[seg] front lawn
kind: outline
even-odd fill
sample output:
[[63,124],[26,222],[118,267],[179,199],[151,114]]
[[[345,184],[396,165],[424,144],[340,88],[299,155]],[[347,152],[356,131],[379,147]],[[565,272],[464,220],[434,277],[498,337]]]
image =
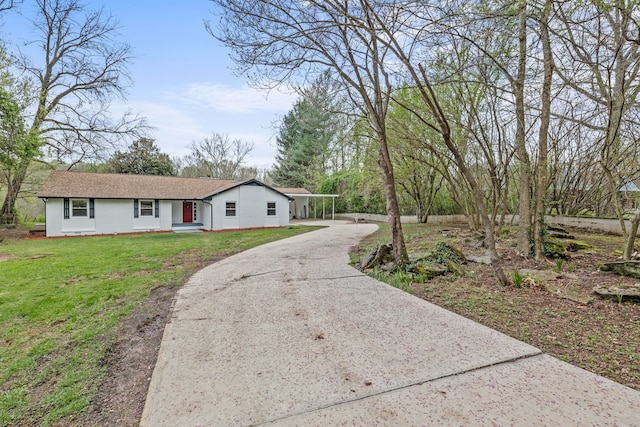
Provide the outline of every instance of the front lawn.
[[115,338],[119,320],[131,312],[152,290],[162,286],[180,287],[195,271],[213,261],[261,244],[313,230],[318,227],[291,227],[289,228],[220,233],[175,234],[171,233],[51,239],[7,239],[0,243],[0,425],[50,425],[63,418],[69,418],[86,410],[105,375],[105,353]]

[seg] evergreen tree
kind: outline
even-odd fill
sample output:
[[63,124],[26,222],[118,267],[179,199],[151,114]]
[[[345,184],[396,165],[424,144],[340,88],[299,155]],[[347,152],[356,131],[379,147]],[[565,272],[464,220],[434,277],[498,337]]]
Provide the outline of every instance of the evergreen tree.
[[309,88],[303,92],[302,97],[294,104],[293,109],[285,115],[276,140],[278,148],[275,167],[271,175],[276,185],[288,187],[304,187],[313,191],[318,185],[320,180],[326,175],[327,159],[330,147],[337,133],[336,129],[335,102],[335,87],[327,75],[323,75]]
[[127,151],[122,152],[118,151],[114,155],[107,163],[107,171],[115,173],[154,175],[175,175],[175,168],[173,163],[168,155],[161,152],[152,139],[142,138],[134,141]]

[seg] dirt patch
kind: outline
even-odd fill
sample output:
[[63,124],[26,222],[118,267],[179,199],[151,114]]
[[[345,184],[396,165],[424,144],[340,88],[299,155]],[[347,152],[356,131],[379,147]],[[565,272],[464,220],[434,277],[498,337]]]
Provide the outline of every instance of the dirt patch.
[[[105,379],[98,389],[87,411],[71,420],[67,418],[62,420],[59,426],[138,426],[142,415],[149,385],[157,358],[165,327],[170,315],[174,298],[181,285],[170,285],[154,289],[147,297],[131,314],[121,320],[115,342],[108,350],[103,363],[107,371]],[[232,254],[232,252],[219,253],[205,259],[196,251],[188,251],[176,257],[175,264],[182,262],[195,271]],[[174,265],[168,265],[164,268],[174,268]]]
[[0,262],[7,261],[13,258],[15,257],[13,255],[5,254],[0,254]]
[[7,238],[17,239],[26,237],[29,233],[29,229],[25,227],[19,225],[13,228],[0,227],[0,240]]
[[110,348],[104,361],[107,371],[106,377],[93,400],[88,411],[75,421],[64,420],[64,425],[84,426],[89,425],[112,426],[137,426],[141,417],[150,380],[156,361],[165,326],[169,316],[174,298],[179,286],[163,286],[156,289],[125,319],[121,323],[115,344]]

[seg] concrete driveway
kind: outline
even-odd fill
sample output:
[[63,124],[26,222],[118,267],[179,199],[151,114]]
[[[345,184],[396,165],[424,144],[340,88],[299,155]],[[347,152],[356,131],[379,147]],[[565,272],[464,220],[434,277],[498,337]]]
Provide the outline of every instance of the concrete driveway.
[[280,425],[284,426],[371,425],[405,426],[422,425],[558,425],[640,425],[640,396],[639,392],[542,354],[539,350],[375,280],[348,266],[348,248],[376,229],[376,225],[334,222],[327,228],[255,248],[216,263],[196,273],[178,294],[171,318],[167,324],[142,417],[141,426],[207,426]]

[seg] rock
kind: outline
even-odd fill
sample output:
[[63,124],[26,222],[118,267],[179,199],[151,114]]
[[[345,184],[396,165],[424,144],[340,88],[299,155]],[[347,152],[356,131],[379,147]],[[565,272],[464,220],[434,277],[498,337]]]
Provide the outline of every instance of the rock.
[[473,236],[473,242],[474,240],[473,246],[475,249],[484,248],[486,247],[486,237],[484,233],[480,233],[476,232]]
[[554,238],[563,239],[575,239],[575,236],[569,234],[555,233],[550,233],[550,237]]
[[579,241],[575,241],[569,242],[566,247],[566,250],[571,252],[575,252],[579,250],[590,249],[593,247],[593,246],[585,242]]
[[557,279],[559,276],[559,274],[551,270],[546,270],[524,269],[520,269],[519,272],[523,277],[529,276],[544,282]]
[[604,296],[615,296],[620,298],[625,297],[640,297],[640,283],[636,284],[621,284],[605,286],[598,286],[594,287],[593,292],[599,295]]
[[565,229],[559,226],[554,226],[548,225],[546,228],[549,233],[550,237],[554,238],[563,239],[574,239],[576,238],[572,235]]
[[490,265],[491,261],[489,255],[482,256],[478,256],[468,255],[466,257],[469,262],[474,262],[474,263]]
[[418,263],[413,267],[412,272],[417,275],[421,276],[427,280],[429,280],[435,277],[445,275],[449,270],[445,267],[440,265],[434,264]]
[[522,285],[523,287],[536,289],[539,288],[544,288],[544,285],[541,284],[537,281],[531,276],[527,275],[523,280]]
[[544,252],[545,256],[553,258],[562,259],[569,259],[568,255],[565,253],[566,249],[564,245],[559,242],[555,240],[547,239],[544,243]]
[[593,297],[583,294],[571,287],[566,285],[546,284],[545,287],[549,292],[561,298],[566,299],[585,305],[589,304],[593,301]]
[[629,260],[631,261],[612,262],[602,264],[601,270],[606,271],[612,271],[617,273],[621,275],[640,279],[640,261],[633,261]]
[[466,262],[466,258],[460,249],[444,241],[440,241],[436,243],[435,249],[425,258],[428,260],[435,263],[444,263],[448,260],[452,260],[461,264]]
[[452,260],[446,260],[445,264],[448,270],[452,273],[457,276],[463,276],[465,273],[464,267],[456,262]]
[[565,229],[562,227],[555,225],[547,225],[547,227],[546,227],[548,231],[552,231],[558,233],[558,234],[569,235],[569,232]]

